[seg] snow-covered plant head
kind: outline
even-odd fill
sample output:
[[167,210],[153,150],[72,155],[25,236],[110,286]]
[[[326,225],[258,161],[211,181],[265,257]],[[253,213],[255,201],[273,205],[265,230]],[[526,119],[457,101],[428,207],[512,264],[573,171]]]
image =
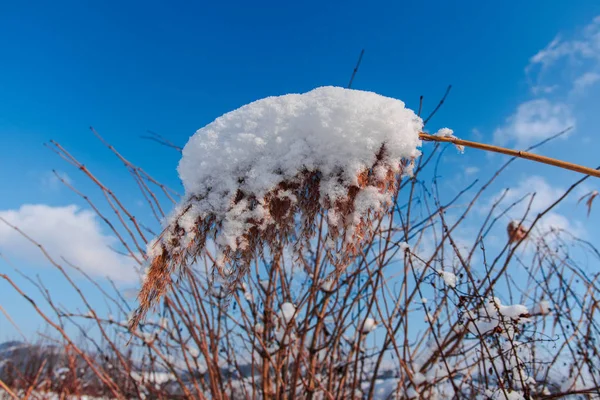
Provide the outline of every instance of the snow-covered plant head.
[[184,148],[178,171],[186,191],[185,197],[168,219],[163,233],[149,245],[150,267],[139,295],[140,307],[131,324],[135,326],[159,297],[165,293],[171,280],[171,274],[191,263],[204,251],[208,241],[213,241],[218,253],[215,267],[230,290],[244,277],[253,258],[265,249],[277,254],[284,244],[292,244],[297,251],[312,237],[319,215],[324,218],[328,234],[328,247],[338,270],[343,270],[364,241],[369,239],[373,221],[388,209],[397,190],[399,176],[412,173],[413,159],[419,156],[419,133],[423,127],[423,121],[401,101],[369,92],[333,87],[322,87],[303,94],[292,94],[262,99],[225,114],[195,133]]

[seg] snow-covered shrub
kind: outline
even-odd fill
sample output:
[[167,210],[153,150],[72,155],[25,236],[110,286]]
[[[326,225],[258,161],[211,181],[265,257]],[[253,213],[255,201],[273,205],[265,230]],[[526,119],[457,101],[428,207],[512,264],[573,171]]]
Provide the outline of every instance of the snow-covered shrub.
[[259,100],[224,115],[195,133],[184,148],[178,170],[186,191],[185,198],[172,213],[161,236],[147,247],[151,265],[140,294],[141,307],[134,321],[134,326],[153,302],[164,293],[170,281],[170,275],[197,259],[202,253],[208,240],[213,240],[217,250],[216,267],[230,290],[245,276],[252,257],[268,248],[273,252],[279,251],[282,244],[295,237],[294,247],[297,251],[313,236],[317,216],[322,213],[327,215],[328,240],[338,263],[338,270],[345,268],[349,260],[372,235],[372,223],[387,211],[397,190],[397,174],[412,174],[412,162],[419,154],[419,133],[423,127],[423,121],[401,101],[373,93],[336,87],[321,87],[304,94],[293,94]]
[[[416,159],[411,178],[412,160],[418,153],[420,120],[400,102],[370,93],[323,87],[310,93],[261,100],[216,120],[190,139],[180,169],[187,193],[169,218],[163,234],[148,244],[149,223],[138,218],[101,185],[116,216],[111,227],[126,233],[119,249],[137,261],[147,244],[153,260],[145,279],[148,303],[169,288],[158,308],[134,330],[129,329],[133,305],[125,291],[112,294],[110,286],[96,282],[82,290],[77,279],[59,267],[83,302],[63,305],[33,280],[47,304],[23,290],[3,272],[0,276],[26,298],[54,329],[53,348],[72,356],[23,358],[13,345],[0,348],[0,379],[18,393],[79,398],[87,395],[102,398],[279,398],[468,399],[599,398],[598,252],[591,244],[559,229],[541,230],[537,220],[493,199],[484,192],[498,175],[481,184],[477,194],[442,180],[441,169],[456,170],[456,159],[441,157],[437,146],[423,147],[424,156]],[[176,203],[175,194],[123,158],[158,220],[166,208],[157,198]],[[450,129],[440,129],[437,136],[452,137]],[[83,165],[61,153],[85,173]],[[311,163],[300,164],[300,155]]]

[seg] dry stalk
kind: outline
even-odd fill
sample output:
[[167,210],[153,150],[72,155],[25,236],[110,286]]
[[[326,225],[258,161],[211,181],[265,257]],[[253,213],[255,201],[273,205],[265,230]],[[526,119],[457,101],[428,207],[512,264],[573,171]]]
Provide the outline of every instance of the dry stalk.
[[504,154],[516,157],[530,160],[550,165],[588,175],[600,178],[600,170],[591,168],[568,162],[524,151],[509,149],[497,146],[455,138],[438,136],[421,132],[419,136],[422,140],[427,141],[445,142],[455,144],[453,145],[465,146],[482,150]]

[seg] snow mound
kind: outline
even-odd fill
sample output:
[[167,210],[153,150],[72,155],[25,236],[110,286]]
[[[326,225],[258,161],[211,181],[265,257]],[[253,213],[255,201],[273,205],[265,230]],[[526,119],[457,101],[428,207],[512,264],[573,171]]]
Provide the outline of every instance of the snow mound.
[[348,186],[356,183],[357,175],[374,164],[377,154],[385,142],[387,161],[398,164],[402,158],[413,158],[419,155],[417,148],[420,144],[418,134],[422,127],[422,121],[400,101],[369,92],[332,87],[321,87],[304,94],[292,94],[259,100],[224,115],[195,133],[184,148],[178,170],[187,194],[204,197],[195,212],[227,213],[237,190],[261,197],[281,182],[295,177],[299,172],[306,170],[322,172],[322,197],[328,196],[333,199],[344,195]]
[[[329,209],[328,221],[334,232],[360,224],[360,216],[372,210],[378,210],[391,199],[391,191],[382,190],[382,185],[391,174],[400,172],[402,160],[412,160],[421,153],[416,149],[421,143],[418,135],[422,127],[422,121],[400,101],[373,93],[336,87],[321,87],[304,94],[292,94],[259,100],[224,115],[195,133],[184,148],[178,169],[188,199],[172,216],[191,238],[198,220],[213,217],[222,225],[215,244],[234,251],[247,246],[246,234],[251,220],[261,231],[286,215],[277,215],[275,208],[290,209],[303,200],[298,198],[298,187],[308,179],[318,180],[318,204]],[[361,187],[360,191],[352,194],[356,214],[343,220],[332,205],[347,200],[351,187]],[[410,173],[410,164],[406,163],[403,172]],[[349,236],[355,233],[350,229]]]
[[342,261],[356,252],[361,242],[369,238],[372,221],[388,209],[396,190],[399,174],[412,174],[413,161],[418,155],[423,121],[401,101],[369,92],[333,87],[322,87],[303,94],[291,94],[258,100],[220,117],[194,134],[184,148],[178,170],[187,195],[167,220],[165,231],[147,247],[151,266],[140,295],[142,307],[152,302],[166,290],[165,279],[179,267],[194,260],[203,251],[207,240],[213,240],[217,250],[216,265],[220,274],[229,284],[240,279],[252,257],[266,245],[278,243],[293,235],[301,246],[313,233],[318,212],[326,214],[328,239],[331,253]]

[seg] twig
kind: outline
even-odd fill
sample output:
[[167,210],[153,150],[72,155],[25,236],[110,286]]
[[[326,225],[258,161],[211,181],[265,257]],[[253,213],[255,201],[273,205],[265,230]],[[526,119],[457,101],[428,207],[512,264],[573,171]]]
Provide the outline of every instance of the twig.
[[[14,321],[12,318],[4,308],[0,304],[0,312],[2,312],[7,319],[13,326],[17,331],[23,338],[26,342],[27,340],[27,338],[26,337],[18,326]],[[0,255],[1,257],[1,253]]]
[[152,131],[148,130],[147,132],[151,135],[150,136],[142,135],[140,138],[148,140],[154,141],[160,144],[174,149],[181,153],[183,149],[182,147],[175,144],[169,140],[158,134]]
[[446,142],[478,149],[509,155],[559,167],[561,168],[578,172],[588,175],[600,178],[600,171],[595,169],[568,162],[519,150],[514,150],[492,145],[455,138],[438,136],[421,132],[419,136],[422,140],[427,141]]
[[347,87],[349,90],[352,86],[353,81],[357,73],[361,63],[363,55],[364,55],[364,49],[362,49],[360,54],[356,65],[354,69],[350,80]]
[[436,107],[432,112],[424,121],[424,125],[426,125],[433,116],[434,116],[444,103],[452,87],[452,85],[449,85],[447,88],[445,93],[440,101]]
[[0,378],[0,387],[4,390],[13,398],[17,400],[19,399],[19,398]]

